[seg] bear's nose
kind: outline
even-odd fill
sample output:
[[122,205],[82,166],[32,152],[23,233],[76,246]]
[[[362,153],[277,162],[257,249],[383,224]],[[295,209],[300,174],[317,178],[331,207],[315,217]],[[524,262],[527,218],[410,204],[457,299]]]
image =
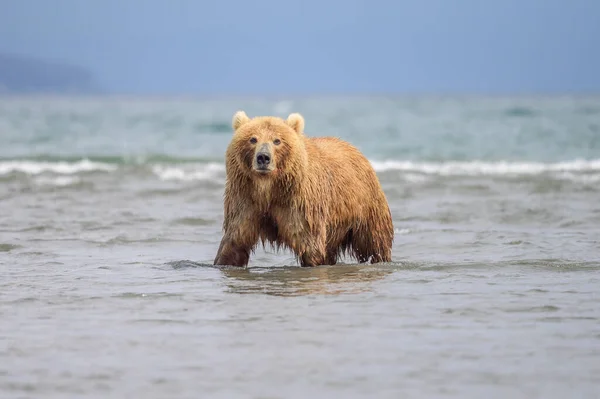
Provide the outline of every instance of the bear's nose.
[[264,166],[269,165],[270,161],[270,156],[269,154],[264,152],[261,152],[257,154],[257,158],[256,159],[258,166]]

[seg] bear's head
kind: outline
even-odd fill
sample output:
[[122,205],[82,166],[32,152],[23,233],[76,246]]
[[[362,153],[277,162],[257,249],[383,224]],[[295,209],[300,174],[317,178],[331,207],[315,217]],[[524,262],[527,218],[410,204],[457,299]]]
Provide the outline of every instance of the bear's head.
[[304,118],[299,113],[292,113],[285,119],[269,116],[249,118],[244,111],[237,111],[232,120],[234,135],[228,149],[227,160],[236,163],[236,171],[257,178],[265,178],[280,177],[291,174],[297,177],[301,175],[306,162],[306,155],[303,138]]

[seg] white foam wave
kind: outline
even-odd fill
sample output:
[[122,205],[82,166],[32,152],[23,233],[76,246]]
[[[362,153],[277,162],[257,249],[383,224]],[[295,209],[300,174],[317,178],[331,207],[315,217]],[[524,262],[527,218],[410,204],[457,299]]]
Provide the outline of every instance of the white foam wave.
[[557,178],[584,184],[592,184],[600,182],[600,174],[577,174],[570,172],[565,172],[557,174]]
[[97,162],[93,162],[86,159],[74,162],[67,162],[63,161],[59,162],[29,161],[21,161],[17,160],[11,161],[0,161],[0,175],[5,175],[11,173],[18,172],[33,175],[41,174],[46,172],[69,175],[84,172],[99,171],[110,172],[116,170],[118,166],[109,164]]
[[377,172],[395,171],[447,176],[460,175],[474,176],[485,175],[536,175],[545,173],[568,172],[572,173],[593,172],[600,172],[600,159],[594,160],[577,160],[564,162],[552,163],[518,162],[485,162],[481,161],[463,162],[445,162],[437,163],[402,161],[371,161],[372,165]]
[[[594,160],[577,160],[553,163],[517,162],[486,162],[482,161],[460,162],[455,161],[443,162],[383,161],[370,161],[377,172],[383,172],[396,171],[402,173],[402,177],[409,182],[425,182],[429,176],[509,176],[550,174],[556,178],[588,183],[595,183],[600,182],[600,159]],[[78,173],[99,171],[104,172],[113,172],[119,169],[119,165],[83,159],[75,162],[61,161],[38,161],[20,160],[0,161],[0,176],[16,172],[31,175],[39,175],[45,173],[51,173],[61,175],[74,175]],[[205,180],[224,181],[225,164],[212,162],[213,163],[179,164],[160,164],[148,165],[155,176],[164,181],[190,181]]]
[[41,177],[36,179],[35,182],[40,185],[45,186],[64,187],[76,184],[81,182],[80,178],[76,176],[60,176],[52,178],[45,178]]
[[158,176],[160,180],[168,181],[172,180],[179,181],[210,180],[215,180],[215,178],[225,170],[225,166],[223,164],[215,163],[210,163],[206,164],[178,166],[167,165],[169,166],[161,165],[157,165],[152,168],[153,173]]
[[427,181],[431,179],[430,177],[425,175],[412,172],[406,172],[408,173],[404,173],[401,177],[406,181],[410,183],[422,183]]

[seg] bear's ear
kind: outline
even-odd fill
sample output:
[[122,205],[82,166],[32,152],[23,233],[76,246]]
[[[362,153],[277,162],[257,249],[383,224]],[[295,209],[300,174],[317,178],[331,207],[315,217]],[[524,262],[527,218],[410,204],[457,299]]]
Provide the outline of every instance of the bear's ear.
[[293,113],[288,116],[286,123],[298,133],[301,134],[304,132],[305,121],[302,115],[298,113]]
[[234,131],[235,131],[244,124],[249,121],[250,121],[250,119],[246,114],[245,112],[240,110],[235,113],[232,119],[232,124]]

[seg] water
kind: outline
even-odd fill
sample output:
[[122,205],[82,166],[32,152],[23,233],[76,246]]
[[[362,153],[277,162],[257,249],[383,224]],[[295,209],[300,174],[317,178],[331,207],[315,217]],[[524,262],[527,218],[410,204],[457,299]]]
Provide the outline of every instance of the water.
[[[600,392],[600,126],[600,97],[482,98],[463,97],[226,99],[26,98],[0,98],[0,398],[183,397],[370,397],[387,398],[454,397],[593,398]],[[345,264],[311,269],[299,268],[291,254],[257,250],[246,270],[210,267],[221,237],[224,151],[231,136],[230,119],[239,108],[251,115],[303,113],[309,135],[335,135],[353,142],[372,160],[390,203],[396,231],[392,264],[368,265]]]

